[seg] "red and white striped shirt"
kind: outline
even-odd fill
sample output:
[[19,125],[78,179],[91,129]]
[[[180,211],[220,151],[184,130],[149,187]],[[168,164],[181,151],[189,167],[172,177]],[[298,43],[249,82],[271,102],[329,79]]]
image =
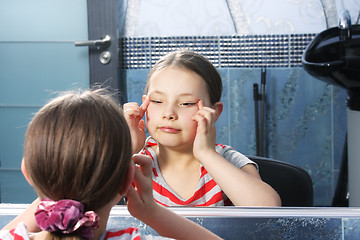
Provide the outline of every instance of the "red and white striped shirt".
[[[152,147],[157,145],[157,143],[153,138],[149,137],[146,139],[145,147],[140,153],[151,157],[153,161],[153,172],[152,176],[153,180],[153,193],[155,201],[160,204],[166,206],[186,206],[190,207],[207,206],[222,206],[231,204],[226,196],[221,189],[203,166],[200,167],[200,177],[197,189],[192,197],[188,199],[184,199],[171,189],[165,181],[161,173],[158,163],[156,154]],[[240,168],[250,163],[255,164],[255,163],[242,154],[238,152],[231,147],[226,145],[216,144],[216,150],[218,154],[226,159],[237,167]]]

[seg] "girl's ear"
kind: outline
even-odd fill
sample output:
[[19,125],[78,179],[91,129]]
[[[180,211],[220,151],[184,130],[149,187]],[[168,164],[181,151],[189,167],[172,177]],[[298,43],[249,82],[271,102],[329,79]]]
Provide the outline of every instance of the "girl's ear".
[[124,196],[128,192],[130,185],[132,182],[134,178],[135,170],[135,166],[133,162],[131,160],[131,164],[129,166],[126,177],[125,177],[123,185],[121,187],[120,192],[119,192],[121,196]]
[[22,173],[29,184],[32,185],[31,178],[30,180],[29,174],[27,170],[25,164],[25,162],[24,157],[21,162],[21,169]]
[[223,110],[223,103],[221,102],[216,102],[213,107],[215,109],[216,115],[216,119],[217,121],[220,116]]

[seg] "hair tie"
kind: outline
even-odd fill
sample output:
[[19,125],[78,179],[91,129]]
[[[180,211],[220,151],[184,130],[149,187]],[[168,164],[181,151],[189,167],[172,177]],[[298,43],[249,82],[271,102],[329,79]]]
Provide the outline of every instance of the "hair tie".
[[83,237],[85,239],[92,239],[93,237],[92,229],[97,229],[99,226],[99,218],[97,214],[93,211],[88,211],[84,213],[84,208],[83,204],[77,201],[73,200],[61,200],[56,202],[49,199],[43,199],[39,204],[35,214],[36,221],[38,225],[42,230],[52,232],[60,232],[64,234],[68,234],[72,233],[76,231],[76,235]]

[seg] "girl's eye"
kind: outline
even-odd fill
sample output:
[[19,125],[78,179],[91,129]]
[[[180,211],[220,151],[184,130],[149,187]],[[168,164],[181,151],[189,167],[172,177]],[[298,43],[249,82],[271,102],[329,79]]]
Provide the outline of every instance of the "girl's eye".
[[159,100],[151,100],[152,103],[158,103],[156,104],[163,103]]
[[192,106],[197,104],[194,102],[184,102],[186,103],[181,103],[181,105],[186,106]]

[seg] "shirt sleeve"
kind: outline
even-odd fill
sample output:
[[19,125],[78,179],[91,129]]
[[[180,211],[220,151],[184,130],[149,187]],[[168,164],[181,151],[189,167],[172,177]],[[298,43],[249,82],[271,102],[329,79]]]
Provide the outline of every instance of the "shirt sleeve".
[[20,240],[29,240],[29,236],[25,225],[23,222],[20,222],[16,227],[15,229],[9,230],[4,230],[0,231],[0,240],[11,240],[15,239]]
[[216,150],[218,153],[220,155],[237,167],[240,168],[248,164],[253,164],[257,169],[258,171],[258,165],[253,161],[248,158],[244,155],[234,149],[230,146],[218,144],[216,146]]
[[166,240],[171,238],[166,238],[161,236],[147,235],[143,235],[139,229],[135,227],[130,227],[126,229],[109,229],[105,232],[104,232],[100,238],[100,240]]

